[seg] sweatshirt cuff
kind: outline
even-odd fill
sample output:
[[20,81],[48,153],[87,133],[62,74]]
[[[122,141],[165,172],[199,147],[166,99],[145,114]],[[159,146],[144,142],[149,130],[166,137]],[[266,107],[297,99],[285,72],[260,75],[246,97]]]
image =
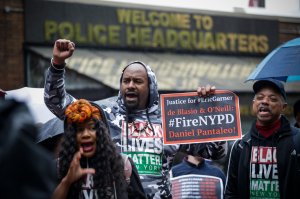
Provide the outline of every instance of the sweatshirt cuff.
[[65,69],[66,63],[65,63],[61,65],[57,65],[53,63],[53,58],[51,58],[51,62],[50,66],[51,64],[50,71],[54,73],[59,73],[64,71]]

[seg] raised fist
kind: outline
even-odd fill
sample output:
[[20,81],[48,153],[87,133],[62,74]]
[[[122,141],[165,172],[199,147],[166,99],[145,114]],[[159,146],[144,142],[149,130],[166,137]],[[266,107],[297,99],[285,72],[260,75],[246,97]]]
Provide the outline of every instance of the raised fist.
[[75,49],[75,44],[69,40],[63,39],[57,39],[55,43],[53,49],[53,63],[57,65],[61,65],[65,63],[65,59],[71,57]]

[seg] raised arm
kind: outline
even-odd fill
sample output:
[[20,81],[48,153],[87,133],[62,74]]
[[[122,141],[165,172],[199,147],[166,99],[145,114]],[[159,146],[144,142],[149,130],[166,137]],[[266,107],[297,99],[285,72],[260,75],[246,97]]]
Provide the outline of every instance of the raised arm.
[[44,89],[44,100],[46,105],[49,109],[49,110],[62,120],[64,117],[64,112],[67,105],[71,103],[76,100],[76,99],[66,92],[65,87],[65,80],[64,82],[65,74],[65,59],[71,57],[75,49],[75,44],[69,40],[64,39],[60,39],[55,42],[53,49],[53,57],[51,60],[51,64],[47,72],[46,77]]

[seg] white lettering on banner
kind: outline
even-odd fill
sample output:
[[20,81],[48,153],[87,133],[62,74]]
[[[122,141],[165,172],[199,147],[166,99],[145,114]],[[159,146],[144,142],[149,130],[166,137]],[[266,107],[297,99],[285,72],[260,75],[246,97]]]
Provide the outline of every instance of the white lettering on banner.
[[251,176],[252,178],[265,179],[270,179],[271,176],[271,179],[278,179],[278,175],[277,164],[273,165],[259,164],[258,166],[255,164],[251,164]]
[[153,127],[155,132],[155,137],[159,138],[163,137],[163,135],[161,125],[156,124],[152,124]]
[[[152,124],[155,133],[153,133],[152,128],[144,121],[137,121],[130,123],[128,130],[129,130],[128,135],[128,141],[124,128],[124,122],[123,120],[122,129],[122,142],[123,150],[122,152],[127,154],[134,162],[139,174],[142,175],[144,174],[159,175],[161,174],[162,164],[162,153],[163,149],[162,136],[162,130],[160,124]],[[128,150],[126,149],[128,145]]]
[[171,105],[186,104],[186,100],[178,99],[174,100],[166,100],[167,104],[167,106]]
[[250,194],[250,198],[257,199],[263,198],[266,199],[279,199],[280,197],[279,189],[278,172],[277,162],[276,155],[276,147],[254,146],[252,146],[251,153],[251,160],[250,167],[251,171]]
[[255,181],[257,180],[253,181],[252,180],[250,187],[251,185],[251,190],[262,191],[277,191],[275,192],[279,191],[279,185],[278,181],[261,180]]
[[91,191],[90,189],[88,194],[88,190],[83,190],[84,199],[93,199],[94,192],[93,189]]
[[161,154],[163,150],[163,142],[162,144],[163,140],[160,138],[155,138],[154,141],[154,147],[155,145],[154,149],[154,153]]
[[276,158],[276,148],[268,147],[262,147],[254,146],[252,147],[251,158],[251,176],[254,180],[255,178],[259,179],[278,179],[277,159]]
[[232,101],[233,96],[220,97],[214,96],[213,97],[203,98],[198,98],[198,102],[202,102],[200,103],[207,102],[222,101]]
[[134,151],[138,151],[150,153],[154,153],[158,154],[162,152],[162,140],[159,138],[151,138],[145,139],[132,138],[131,141],[131,150]]
[[142,165],[144,166],[144,170],[148,170],[152,171],[155,170],[153,171],[160,170],[160,166],[161,168],[160,164],[159,166],[155,165]]
[[[152,124],[153,128],[154,128],[155,134],[150,130],[152,129],[148,127],[143,134],[138,133],[138,134],[133,132],[135,132],[134,127],[132,124],[129,126],[128,139],[130,140],[127,140],[127,135],[123,132],[125,127],[123,122],[122,127],[123,127],[122,132],[122,139],[123,151],[126,152],[130,151],[131,152],[139,152],[154,153],[158,154],[162,153],[163,148],[162,139],[162,132],[161,125],[157,124]],[[140,125],[144,126],[146,122],[135,122],[134,126],[135,125],[140,126]],[[128,145],[128,150],[127,148]]]
[[252,151],[251,162],[254,163],[277,163],[276,150],[276,148],[268,147],[252,147]]
[[175,127],[195,127],[205,125],[214,125],[225,124],[229,124],[234,122],[234,116],[231,114],[221,114],[217,115],[200,116],[199,115],[197,119],[186,119],[185,117],[179,118],[174,118],[175,120]]
[[161,161],[160,157],[156,155],[148,154],[144,153],[146,154],[128,154],[128,156],[130,156],[134,162],[134,163],[139,164],[148,164],[157,165],[161,165]]
[[[154,134],[151,127],[151,126],[145,123],[147,122],[143,121],[136,121],[133,123],[129,123],[128,128],[128,138],[162,138],[163,136],[163,132],[160,124],[152,124],[153,130],[154,128]],[[126,121],[124,120],[122,120],[122,133],[123,137],[126,137]],[[137,131],[134,126],[138,127],[138,129],[143,129],[142,131]],[[142,127],[145,127],[145,125],[147,126],[144,130]]]

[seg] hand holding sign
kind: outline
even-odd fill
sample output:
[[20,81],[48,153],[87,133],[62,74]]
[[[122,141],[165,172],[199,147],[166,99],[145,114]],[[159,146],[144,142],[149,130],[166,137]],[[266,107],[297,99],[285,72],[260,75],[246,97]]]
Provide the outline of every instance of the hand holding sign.
[[215,93],[215,86],[206,85],[204,88],[204,86],[200,87],[198,87],[197,92],[198,96],[208,96]]

